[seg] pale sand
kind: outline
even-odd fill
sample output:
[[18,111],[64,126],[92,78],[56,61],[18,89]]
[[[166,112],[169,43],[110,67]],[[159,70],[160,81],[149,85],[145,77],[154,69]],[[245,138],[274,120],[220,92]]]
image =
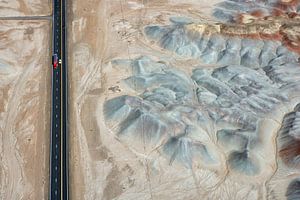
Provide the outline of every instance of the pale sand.
[[47,199],[48,195],[49,154],[50,126],[50,86],[51,82],[50,69],[50,25],[49,21],[23,21],[1,20],[0,25],[0,126],[0,199]]
[[27,16],[46,16],[51,14],[52,1],[50,0],[9,0],[7,1],[0,1],[0,17],[8,17]]

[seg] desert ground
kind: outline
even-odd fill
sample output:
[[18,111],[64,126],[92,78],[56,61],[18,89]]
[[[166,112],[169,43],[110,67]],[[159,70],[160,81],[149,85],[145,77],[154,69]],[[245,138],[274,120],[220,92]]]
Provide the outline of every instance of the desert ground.
[[50,0],[12,0],[10,1],[1,1],[0,4],[0,11],[1,9],[0,17],[7,17],[26,16],[47,16],[51,13],[51,9],[52,1]]
[[[68,2],[69,128],[70,199],[133,200],[201,199],[242,200],[264,199],[268,200],[299,199],[300,183],[300,135],[300,70],[299,66],[300,40],[300,2],[293,0],[240,1],[230,0],[183,0],[74,0]],[[50,111],[51,61],[51,0],[16,1],[0,1],[0,199],[48,199],[49,167]]]
[[253,1],[254,3],[215,0],[211,1],[185,1],[167,0],[152,1],[124,0],[117,1],[93,0],[89,1],[75,0],[70,4],[69,31],[70,99],[70,154],[70,189],[72,199],[154,199],[158,200],[171,199],[289,199],[299,197],[299,139],[297,116],[299,99],[298,90],[299,77],[298,60],[299,45],[298,30],[299,19],[296,13],[300,10],[296,1]]
[[0,199],[48,199],[49,152],[50,114],[50,97],[51,73],[50,69],[51,57],[51,24],[49,20],[25,20],[20,16],[49,16],[51,11],[49,1],[1,1],[0,5],[0,108]]

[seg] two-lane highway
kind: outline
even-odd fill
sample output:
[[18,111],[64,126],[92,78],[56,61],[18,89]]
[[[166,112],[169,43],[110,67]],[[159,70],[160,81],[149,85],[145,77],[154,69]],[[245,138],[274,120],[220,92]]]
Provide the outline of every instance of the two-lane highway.
[[53,200],[64,199],[64,200],[68,199],[68,154],[67,115],[67,75],[66,32],[66,0],[53,0],[53,21],[52,25],[53,31],[53,40],[52,49],[53,55],[59,59],[59,62],[55,68],[53,65],[52,76],[52,99],[51,122],[50,166],[50,187],[49,191],[50,195],[48,199]]

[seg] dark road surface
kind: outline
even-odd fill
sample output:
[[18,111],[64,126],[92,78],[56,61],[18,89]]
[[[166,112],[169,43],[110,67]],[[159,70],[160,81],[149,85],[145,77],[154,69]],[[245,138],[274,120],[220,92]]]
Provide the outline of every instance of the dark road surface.
[[57,54],[58,58],[62,61],[55,70],[52,66],[52,95],[51,118],[51,128],[50,161],[50,182],[49,199],[52,200],[64,199],[64,200],[68,199],[68,158],[67,115],[67,81],[66,44],[66,29],[65,25],[66,19],[66,0],[53,0],[53,41],[52,48],[53,54]]

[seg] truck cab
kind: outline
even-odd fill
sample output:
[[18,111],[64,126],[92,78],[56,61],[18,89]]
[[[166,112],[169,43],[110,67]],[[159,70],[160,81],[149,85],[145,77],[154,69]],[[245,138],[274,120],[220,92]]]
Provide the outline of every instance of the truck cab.
[[52,64],[54,69],[56,69],[57,68],[60,63],[61,65],[61,59],[58,58],[57,54],[53,54],[52,57]]

